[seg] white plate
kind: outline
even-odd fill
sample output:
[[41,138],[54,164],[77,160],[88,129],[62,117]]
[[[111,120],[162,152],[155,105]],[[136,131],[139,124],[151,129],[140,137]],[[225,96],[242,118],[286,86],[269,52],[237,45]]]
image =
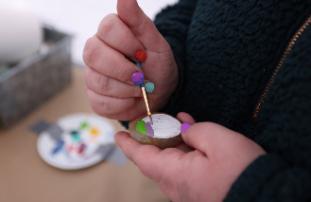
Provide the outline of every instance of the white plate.
[[[61,118],[56,124],[64,131],[60,137],[64,141],[64,145],[60,151],[55,154],[52,152],[56,145],[56,140],[52,137],[48,131],[42,132],[39,136],[37,143],[37,149],[40,156],[45,162],[54,167],[66,170],[74,170],[86,168],[96,164],[100,162],[106,158],[108,153],[113,149],[115,129],[108,120],[95,115],[83,114],[75,114]],[[79,155],[78,150],[83,142],[86,146],[83,153]],[[77,137],[79,138],[73,138],[72,131],[76,131]],[[100,146],[104,150],[101,152],[96,152]],[[81,128],[81,123],[87,123],[86,126]]]

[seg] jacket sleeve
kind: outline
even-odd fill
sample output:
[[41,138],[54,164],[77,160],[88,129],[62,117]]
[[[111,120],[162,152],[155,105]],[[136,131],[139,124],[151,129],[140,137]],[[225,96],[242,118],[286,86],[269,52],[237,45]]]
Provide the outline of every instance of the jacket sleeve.
[[172,96],[167,105],[162,111],[171,114],[175,114],[178,110],[174,108],[177,98],[181,91],[183,82],[183,72],[186,63],[185,58],[185,46],[187,35],[188,29],[192,20],[192,16],[197,4],[197,0],[180,0],[176,4],[168,7],[161,11],[156,17],[154,22],[160,32],[168,42],[170,45],[174,54],[176,62],[178,67],[179,73],[179,81],[178,86],[175,92]]
[[259,202],[297,202],[295,201],[305,202],[311,200],[311,105],[311,68],[311,60],[310,56],[311,50],[311,26],[297,42],[295,47],[275,78],[274,83],[259,115],[257,125],[258,132],[255,136],[256,142],[263,146],[268,154],[260,157],[251,164],[241,175],[233,185],[225,201],[230,202],[237,201],[242,202],[246,201]]

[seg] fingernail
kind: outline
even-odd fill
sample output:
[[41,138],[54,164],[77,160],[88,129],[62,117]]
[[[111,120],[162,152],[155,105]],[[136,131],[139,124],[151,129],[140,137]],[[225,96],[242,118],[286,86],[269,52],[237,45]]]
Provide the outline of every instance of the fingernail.
[[191,126],[190,124],[185,122],[185,124],[184,122],[181,126],[181,133],[185,133]]

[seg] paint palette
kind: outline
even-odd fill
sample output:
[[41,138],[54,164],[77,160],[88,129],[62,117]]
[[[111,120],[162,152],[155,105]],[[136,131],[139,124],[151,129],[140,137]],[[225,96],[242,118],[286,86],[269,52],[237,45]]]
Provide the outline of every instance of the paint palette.
[[112,124],[107,120],[96,115],[78,114],[62,117],[57,123],[51,126],[40,134],[37,144],[37,150],[44,161],[53,166],[61,169],[72,170],[85,168],[93,165],[105,159],[114,148],[114,138],[115,130]]
[[182,142],[181,135],[181,130],[182,124],[178,120],[171,116],[166,114],[154,114],[150,117],[152,117],[153,124],[150,123],[150,118],[148,117],[135,121],[130,124],[130,132],[133,138],[141,143],[146,144],[152,144],[162,148],[174,147],[178,145]]

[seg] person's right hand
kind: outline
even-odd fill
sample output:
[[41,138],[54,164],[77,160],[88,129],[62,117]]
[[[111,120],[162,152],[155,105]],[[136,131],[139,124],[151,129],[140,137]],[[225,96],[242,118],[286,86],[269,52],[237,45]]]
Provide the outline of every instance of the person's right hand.
[[132,84],[131,77],[134,72],[139,70],[130,59],[134,60],[134,56],[137,50],[146,50],[148,57],[143,66],[143,70],[146,79],[155,83],[156,87],[155,91],[149,95],[149,100],[152,112],[158,110],[165,105],[177,85],[178,79],[178,72],[176,63],[171,49],[169,45],[159,32],[153,23],[144,13],[140,8],[135,0],[118,0],[117,7],[118,14],[110,14],[103,19],[95,36],[91,37],[86,43],[83,56],[85,62],[87,66],[85,78],[87,87],[88,96],[92,107],[95,112],[106,117],[121,120],[132,120],[146,113],[140,88]]

